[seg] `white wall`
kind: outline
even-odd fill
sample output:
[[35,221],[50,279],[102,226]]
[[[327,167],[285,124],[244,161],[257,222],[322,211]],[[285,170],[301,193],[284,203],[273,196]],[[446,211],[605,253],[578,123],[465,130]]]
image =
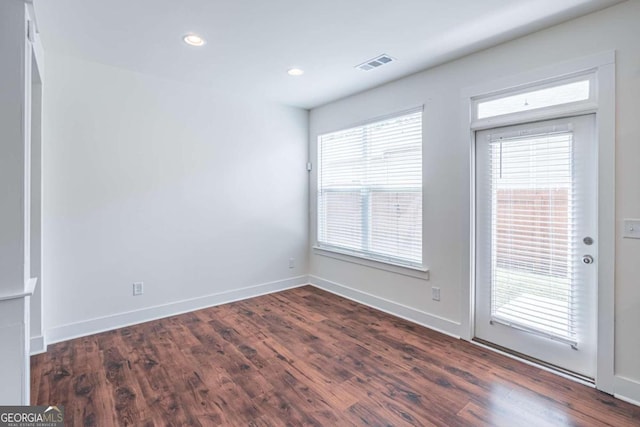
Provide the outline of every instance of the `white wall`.
[[23,115],[25,104],[24,73],[25,43],[24,4],[17,1],[2,2],[0,13],[0,167],[0,189],[1,193],[0,216],[0,293],[21,292],[24,286],[25,264],[24,214],[25,196],[25,153]]
[[0,377],[2,381],[0,388],[0,405],[24,405],[29,403],[29,297],[25,295],[27,281],[30,277],[30,258],[29,235],[30,231],[29,154],[29,90],[31,83],[31,45],[26,41],[27,13],[24,2],[14,0],[0,2],[0,289]]
[[[640,218],[640,195],[637,186],[640,181],[640,169],[637,164],[640,154],[640,109],[637,104],[640,97],[640,1],[629,1],[619,5],[463,58],[357,95],[312,110],[310,118],[310,157],[316,159],[316,135],[348,126],[363,120],[419,105],[425,104],[424,141],[424,253],[431,275],[430,282],[374,269],[310,253],[310,274],[323,278],[318,281],[343,293],[383,303],[391,310],[396,307],[404,314],[432,324],[453,334],[460,334],[461,311],[469,302],[462,301],[461,290],[469,285],[469,212],[470,152],[469,141],[459,139],[460,122],[465,116],[460,98],[463,88],[575,58],[614,49],[617,55],[616,82],[617,86],[616,211],[617,224],[615,365],[617,388],[623,396],[640,401],[640,335],[636,332],[640,321],[640,294],[639,277],[640,240],[622,240],[621,218]],[[311,245],[315,240],[315,175],[311,181]],[[441,302],[435,302],[430,299],[430,286],[441,287]],[[345,289],[328,281],[351,288]]]
[[30,299],[31,353],[44,351],[44,333],[42,313],[43,300],[42,253],[42,171],[42,158],[41,154],[42,146],[42,80],[39,69],[43,69],[43,63],[38,64],[34,59],[32,64],[31,111],[31,172],[30,240],[30,276],[39,280],[33,294]]
[[[264,103],[259,93],[254,97],[216,93],[204,87],[179,83],[72,58],[48,51],[44,101],[43,268],[46,279],[45,324],[50,342],[131,323],[304,282],[307,269],[307,145],[308,111]],[[132,282],[144,281],[145,295],[132,297]],[[269,285],[237,293],[239,289],[276,281]],[[296,259],[296,268],[287,267],[291,257]]]

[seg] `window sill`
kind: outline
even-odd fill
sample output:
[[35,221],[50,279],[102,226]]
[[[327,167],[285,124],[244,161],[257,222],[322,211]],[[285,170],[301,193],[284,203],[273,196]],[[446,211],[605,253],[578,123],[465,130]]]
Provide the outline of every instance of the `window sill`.
[[314,254],[356,264],[362,265],[373,268],[424,280],[429,280],[429,268],[407,266],[384,261],[365,258],[346,252],[344,252],[333,249],[322,248],[317,246],[313,246],[313,250]]

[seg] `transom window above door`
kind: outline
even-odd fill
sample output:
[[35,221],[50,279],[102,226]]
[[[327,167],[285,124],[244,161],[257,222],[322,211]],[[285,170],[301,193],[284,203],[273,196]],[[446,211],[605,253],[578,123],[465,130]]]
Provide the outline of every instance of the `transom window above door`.
[[544,83],[537,83],[525,86],[515,90],[512,89],[473,99],[472,106],[472,127],[477,128],[484,124],[495,126],[513,121],[516,117],[525,117],[537,118],[541,113],[550,118],[562,116],[565,111],[577,112],[582,109],[587,110],[592,110],[596,104],[595,77],[595,72],[585,72],[575,75],[554,79]]

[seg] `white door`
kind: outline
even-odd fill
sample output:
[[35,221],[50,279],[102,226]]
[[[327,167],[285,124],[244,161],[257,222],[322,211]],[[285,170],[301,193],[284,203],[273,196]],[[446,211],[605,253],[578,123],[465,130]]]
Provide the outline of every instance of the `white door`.
[[476,264],[475,333],[476,338],[589,378],[594,378],[596,362],[597,228],[597,169],[594,130],[595,114],[505,127],[476,132]]

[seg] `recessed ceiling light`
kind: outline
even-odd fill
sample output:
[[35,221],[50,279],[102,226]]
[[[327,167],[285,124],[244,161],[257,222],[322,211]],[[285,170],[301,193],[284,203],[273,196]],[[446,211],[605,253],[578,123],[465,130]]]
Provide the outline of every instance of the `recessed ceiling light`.
[[195,34],[188,34],[183,37],[183,41],[187,44],[191,45],[192,46],[198,46],[196,47],[202,46],[205,44],[205,40],[199,36]]
[[302,69],[296,68],[292,68],[287,71],[287,73],[291,76],[300,76],[304,74],[304,72]]

